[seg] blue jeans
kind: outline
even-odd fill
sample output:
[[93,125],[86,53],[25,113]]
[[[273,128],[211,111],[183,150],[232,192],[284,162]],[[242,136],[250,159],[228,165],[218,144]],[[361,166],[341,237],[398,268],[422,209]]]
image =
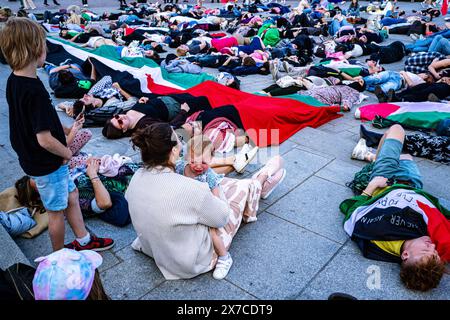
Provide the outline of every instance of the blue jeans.
[[363,78],[365,82],[367,90],[373,92],[378,84],[384,92],[387,93],[391,88],[395,91],[399,90],[402,86],[403,79],[398,72],[390,71],[384,71],[374,75],[367,76]]
[[340,22],[335,19],[334,18],[330,24],[329,29],[330,30],[328,30],[331,35],[335,35],[339,30],[342,27],[347,25],[351,25],[350,23],[345,20],[347,19],[345,19]]
[[444,55],[450,55],[450,41],[447,39],[439,35],[439,36],[434,37],[428,49],[429,52],[438,52]]
[[429,47],[434,39],[434,38],[438,37],[442,37],[448,39],[450,39],[450,29],[446,30],[435,33],[434,34],[429,36],[425,39],[420,40],[416,40],[415,43],[407,45],[406,48],[413,51],[414,52],[419,52],[428,51]]
[[387,17],[380,20],[380,24],[383,26],[389,26],[394,24],[405,23],[408,21],[406,19],[402,19],[396,18]]
[[75,184],[69,176],[69,168],[67,164],[61,166],[59,169],[45,176],[32,177],[35,181],[40,197],[45,209],[48,211],[61,211],[66,209],[68,205],[68,201],[69,193],[73,192],[76,188]]
[[399,140],[393,139],[386,139],[383,144],[374,165],[370,180],[377,176],[381,176],[389,179],[394,177],[400,180],[411,182],[415,188],[422,189],[423,185],[420,172],[415,162],[411,160],[401,159],[400,158],[403,145]]

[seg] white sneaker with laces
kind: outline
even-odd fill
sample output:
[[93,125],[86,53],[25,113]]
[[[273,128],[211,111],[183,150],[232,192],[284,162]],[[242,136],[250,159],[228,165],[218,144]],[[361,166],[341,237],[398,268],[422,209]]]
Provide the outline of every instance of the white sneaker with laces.
[[230,254],[228,252],[228,257],[225,259],[218,259],[213,274],[213,278],[217,280],[221,280],[225,278],[230,270],[233,263],[233,261]]
[[244,145],[238,154],[236,154],[235,159],[233,166],[236,171],[236,172],[241,173],[243,172],[245,168],[253,159],[256,155],[259,148],[257,146],[252,148],[249,144],[244,144]]
[[363,138],[361,138],[355,147],[352,152],[351,158],[364,161],[366,158],[370,153],[370,151],[366,144],[366,140]]

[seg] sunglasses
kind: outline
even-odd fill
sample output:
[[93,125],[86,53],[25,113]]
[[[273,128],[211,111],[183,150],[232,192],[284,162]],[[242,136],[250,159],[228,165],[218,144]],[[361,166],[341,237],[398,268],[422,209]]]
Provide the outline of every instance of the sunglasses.
[[123,120],[121,119],[120,118],[118,114],[116,114],[115,116],[114,114],[114,119],[116,119],[119,125],[122,126],[123,124]]

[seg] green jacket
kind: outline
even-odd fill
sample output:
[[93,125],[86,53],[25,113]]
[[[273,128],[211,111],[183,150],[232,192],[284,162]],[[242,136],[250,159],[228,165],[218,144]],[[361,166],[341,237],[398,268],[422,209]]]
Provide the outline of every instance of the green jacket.
[[450,219],[450,211],[444,207],[440,205],[439,200],[435,197],[422,190],[418,189],[408,186],[400,184],[395,184],[389,188],[388,188],[381,193],[376,196],[371,198],[367,196],[363,195],[355,196],[349,199],[345,200],[340,204],[339,208],[342,213],[346,215],[344,222],[349,219],[352,214],[358,207],[363,206],[369,205],[375,202],[379,199],[383,197],[392,190],[400,188],[412,190],[426,198],[435,205],[446,218]]
[[264,45],[274,47],[280,40],[280,36],[279,32],[277,28],[271,28],[272,23],[267,23],[263,25],[262,25],[257,34],[263,41]]

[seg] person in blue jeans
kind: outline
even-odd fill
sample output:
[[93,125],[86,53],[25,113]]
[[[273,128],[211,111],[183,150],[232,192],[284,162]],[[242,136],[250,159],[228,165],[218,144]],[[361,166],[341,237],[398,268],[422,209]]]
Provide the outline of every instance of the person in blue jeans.
[[329,26],[329,30],[328,31],[330,35],[334,35],[338,32],[341,27],[352,25],[340,14],[339,14],[334,17]]
[[448,39],[450,39],[450,29],[447,30],[441,31],[429,36],[425,39],[415,41],[415,43],[407,45],[406,46],[407,49],[412,51],[413,52],[423,52],[430,51],[428,50],[431,44],[436,37],[442,37]]
[[450,40],[439,35],[439,36],[434,37],[428,49],[428,52],[438,52],[445,55],[450,55]]
[[366,86],[366,90],[371,91],[369,92],[374,92],[376,87],[379,86],[385,94],[391,89],[395,91],[399,90],[403,85],[403,79],[399,72],[391,71],[383,71],[376,74],[370,75],[363,78]]

